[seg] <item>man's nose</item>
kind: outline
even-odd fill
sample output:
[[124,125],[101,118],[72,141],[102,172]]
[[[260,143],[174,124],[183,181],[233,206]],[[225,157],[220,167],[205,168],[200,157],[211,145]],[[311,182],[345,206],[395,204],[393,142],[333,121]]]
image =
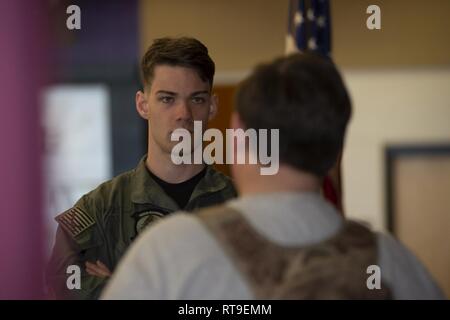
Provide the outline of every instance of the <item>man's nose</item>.
[[177,112],[176,116],[177,120],[192,120],[192,113],[190,105],[185,101],[183,101],[179,103],[177,107]]

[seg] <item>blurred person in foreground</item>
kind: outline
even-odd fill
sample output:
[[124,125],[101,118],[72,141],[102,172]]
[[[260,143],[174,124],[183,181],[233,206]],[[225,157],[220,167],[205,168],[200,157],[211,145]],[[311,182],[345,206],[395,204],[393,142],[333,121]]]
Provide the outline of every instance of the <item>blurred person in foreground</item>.
[[444,296],[424,267],[413,254],[391,236],[374,232],[362,224],[344,219],[330,203],[320,196],[322,178],[334,164],[343,147],[346,129],[351,115],[351,102],[339,72],[331,61],[309,53],[303,53],[277,59],[272,63],[261,65],[240,85],[236,97],[236,111],[233,115],[231,126],[235,129],[279,129],[279,154],[280,166],[277,174],[269,176],[260,175],[260,165],[234,164],[231,171],[240,196],[224,204],[201,210],[192,215],[181,212],[157,223],[143,233],[126,254],[102,295],[104,299],[427,299],[440,299]]
[[[171,160],[171,150],[177,142],[171,140],[172,132],[180,128],[188,129],[193,135],[194,121],[201,121],[205,130],[208,121],[217,114],[217,98],[212,92],[215,64],[209,55],[207,47],[195,38],[183,38],[163,38],[155,40],[143,57],[141,67],[143,90],[136,93],[136,108],[140,116],[148,121],[148,154],[143,157],[135,169],[126,172],[102,184],[96,189],[82,197],[73,207],[57,217],[58,226],[54,249],[47,270],[47,279],[49,298],[64,299],[96,299],[114,270],[119,260],[140,232],[157,220],[177,210],[191,211],[195,209],[217,204],[236,196],[236,192],[230,179],[212,167],[203,163],[175,165]],[[71,264],[81,269],[81,288],[70,288],[67,284],[72,273],[66,273]]]

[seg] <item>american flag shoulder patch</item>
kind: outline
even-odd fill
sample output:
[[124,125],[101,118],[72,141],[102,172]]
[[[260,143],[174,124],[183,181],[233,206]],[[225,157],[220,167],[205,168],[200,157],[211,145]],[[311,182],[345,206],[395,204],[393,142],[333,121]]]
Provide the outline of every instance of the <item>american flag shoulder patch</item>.
[[74,207],[57,216],[55,219],[63,229],[69,233],[73,237],[77,236],[87,229],[95,224],[95,220],[81,209],[77,207]]

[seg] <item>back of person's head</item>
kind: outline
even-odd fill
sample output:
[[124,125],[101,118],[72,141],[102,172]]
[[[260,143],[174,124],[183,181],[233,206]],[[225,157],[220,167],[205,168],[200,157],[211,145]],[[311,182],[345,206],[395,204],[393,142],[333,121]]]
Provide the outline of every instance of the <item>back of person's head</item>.
[[324,176],[336,161],[343,145],[346,128],[351,115],[351,104],[349,96],[339,72],[330,60],[311,53],[299,53],[277,59],[272,63],[260,65],[248,78],[241,83],[235,97],[237,112],[246,128],[261,129],[279,129],[279,157],[280,163],[287,164],[297,169],[312,173],[318,176]]
[[215,64],[209,55],[207,47],[197,39],[188,37],[173,38],[167,37],[163,37],[155,40],[143,56],[141,63],[141,75],[144,86],[151,85],[154,73],[154,68],[158,65],[178,66],[191,68],[197,71],[200,78],[204,81],[208,81],[212,89],[213,79],[215,71]]

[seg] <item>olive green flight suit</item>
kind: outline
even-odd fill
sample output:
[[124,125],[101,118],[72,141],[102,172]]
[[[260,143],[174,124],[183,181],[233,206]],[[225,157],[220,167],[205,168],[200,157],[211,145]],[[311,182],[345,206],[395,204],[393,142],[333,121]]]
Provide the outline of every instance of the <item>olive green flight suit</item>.
[[[195,209],[221,203],[236,196],[236,192],[229,178],[207,165],[206,173],[194,189],[190,198],[185,208],[179,208],[175,201],[169,197],[151,177],[145,165],[146,155],[135,169],[122,174],[102,184],[97,188],[84,196],[70,209],[56,217],[59,224],[57,231],[55,244],[46,273],[47,282],[50,298],[65,299],[97,299],[108,279],[89,275],[85,269],[85,261],[95,263],[98,259],[113,271],[118,262],[137,235],[149,224],[172,212],[179,210],[191,211]],[[68,289],[67,280],[73,274],[66,269],[71,265],[79,266],[81,273],[81,288]]]

